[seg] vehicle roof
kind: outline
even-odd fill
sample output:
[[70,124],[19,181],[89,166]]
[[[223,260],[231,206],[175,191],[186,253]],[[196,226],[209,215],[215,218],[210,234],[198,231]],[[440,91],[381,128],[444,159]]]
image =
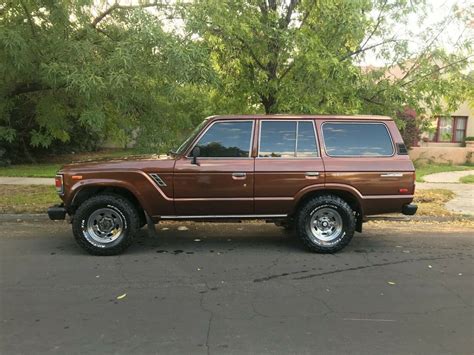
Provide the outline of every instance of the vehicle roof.
[[269,115],[256,114],[252,115],[219,115],[211,116],[206,119],[210,120],[214,120],[239,119],[283,119],[281,120],[290,119],[319,119],[323,120],[327,119],[348,120],[392,120],[392,118],[387,116],[375,115],[304,115],[282,114],[271,114]]

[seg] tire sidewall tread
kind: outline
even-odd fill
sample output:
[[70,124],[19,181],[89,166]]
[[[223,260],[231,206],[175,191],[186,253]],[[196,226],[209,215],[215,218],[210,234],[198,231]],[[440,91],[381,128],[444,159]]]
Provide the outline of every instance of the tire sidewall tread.
[[[334,253],[344,248],[350,241],[354,235],[356,223],[355,217],[352,209],[342,198],[332,195],[321,195],[311,199],[304,204],[297,213],[296,222],[297,220],[296,227],[297,233],[304,244],[310,251],[320,253]],[[333,241],[318,243],[312,240],[307,229],[308,219],[310,219],[313,214],[323,208],[330,208],[338,212],[342,219],[343,227],[341,234]]]
[[[89,253],[95,255],[116,255],[122,253],[132,244],[134,236],[139,229],[140,219],[138,213],[132,203],[122,196],[114,194],[100,194],[87,200],[79,206],[73,218],[72,225],[73,232],[76,242]],[[96,246],[84,237],[84,229],[87,224],[87,220],[91,214],[96,210],[103,207],[112,209],[122,216],[124,223],[124,234],[118,238],[118,242],[109,247],[97,244]]]

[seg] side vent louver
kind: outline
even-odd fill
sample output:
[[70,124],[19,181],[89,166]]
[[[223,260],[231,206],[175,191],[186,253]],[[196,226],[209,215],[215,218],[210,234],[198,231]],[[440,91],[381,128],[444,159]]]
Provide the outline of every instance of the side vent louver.
[[408,155],[408,149],[407,149],[405,144],[401,143],[397,143],[397,153],[400,155]]
[[167,185],[158,174],[154,173],[149,174],[151,177],[155,182],[158,186],[163,187],[167,186]]

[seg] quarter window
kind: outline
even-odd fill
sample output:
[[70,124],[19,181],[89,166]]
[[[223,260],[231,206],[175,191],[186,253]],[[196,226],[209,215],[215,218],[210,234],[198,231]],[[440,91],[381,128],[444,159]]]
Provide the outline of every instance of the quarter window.
[[251,139],[253,122],[249,121],[243,121],[241,122],[218,122],[214,124],[205,132],[196,145],[200,148],[200,157],[249,157]]
[[323,133],[325,146],[327,154],[331,156],[389,156],[393,154],[393,145],[387,129],[385,125],[381,123],[332,123],[328,122],[323,124]]
[[313,122],[307,121],[299,121],[297,129],[298,133],[297,146],[297,157],[317,157],[318,155],[316,146],[315,131]]
[[317,157],[318,153],[315,134],[314,125],[312,121],[261,121],[261,127],[260,140],[259,157],[289,158],[298,157]]

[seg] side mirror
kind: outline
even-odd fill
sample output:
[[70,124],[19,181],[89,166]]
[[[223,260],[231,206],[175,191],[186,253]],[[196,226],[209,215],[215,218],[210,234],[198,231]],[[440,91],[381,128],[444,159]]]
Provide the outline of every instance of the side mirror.
[[192,151],[191,153],[192,159],[192,164],[197,165],[198,165],[197,160],[197,158],[200,154],[200,147],[196,146],[195,146]]

